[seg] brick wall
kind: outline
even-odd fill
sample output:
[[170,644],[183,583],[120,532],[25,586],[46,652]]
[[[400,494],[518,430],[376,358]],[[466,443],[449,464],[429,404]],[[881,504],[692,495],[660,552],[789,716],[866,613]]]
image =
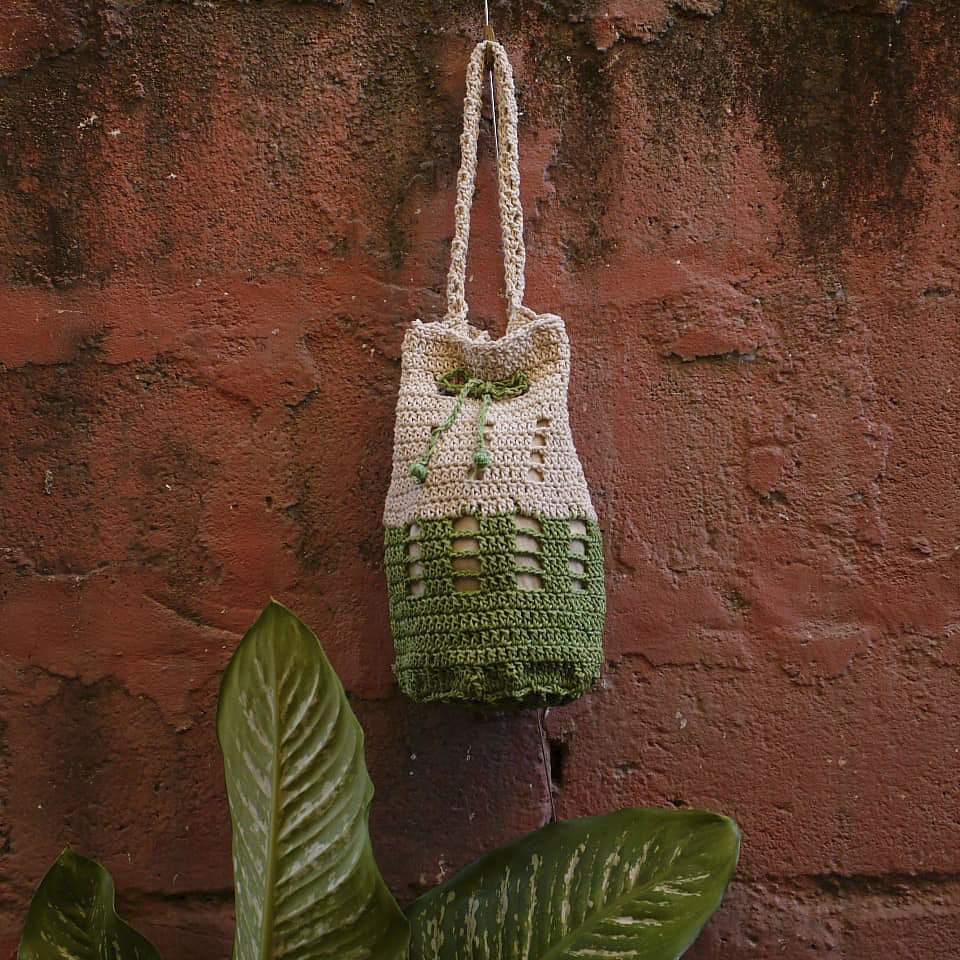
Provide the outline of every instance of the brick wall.
[[[269,594],[284,600],[318,631],[367,731],[376,849],[397,896],[406,901],[484,850],[544,822],[550,780],[562,817],[640,803],[708,806],[734,815],[745,830],[742,863],[725,905],[690,956],[698,960],[960,957],[960,802],[957,795],[960,647],[960,324],[960,7],[932,0],[622,0],[491,5],[518,74],[530,306],[564,314],[574,347],[571,421],[606,536],[609,597],[608,666],[597,690],[546,719],[554,768],[543,772],[535,714],[489,719],[407,703],[392,681],[379,515],[387,484],[400,341],[407,322],[441,311],[465,59],[479,32],[480,2],[237,3],[11,0],[0,11],[0,953],[12,956],[32,888],[67,841],[114,871],[124,913],[172,958],[226,958],[232,936],[229,828],[213,721],[220,670]],[[502,329],[490,142],[485,131],[468,290],[477,321]]]

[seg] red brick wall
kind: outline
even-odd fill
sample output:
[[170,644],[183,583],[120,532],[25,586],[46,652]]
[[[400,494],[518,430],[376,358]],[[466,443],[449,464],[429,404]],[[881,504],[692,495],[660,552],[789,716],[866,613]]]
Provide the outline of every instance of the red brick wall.
[[[701,805],[733,814],[745,830],[741,868],[724,907],[691,956],[745,959],[960,957],[960,591],[960,373],[960,7],[935,0],[612,0],[492,5],[518,77],[531,306],[564,314],[574,343],[571,420],[606,535],[609,596],[608,669],[595,692],[548,717],[559,814],[572,817],[631,803]],[[449,235],[464,62],[478,31],[478,2],[280,3],[7,0],[0,13],[0,957],[12,954],[30,892],[64,843],[100,859],[116,874],[123,911],[173,958],[222,959],[232,938],[229,830],[213,716],[220,669],[269,594],[285,600],[318,631],[368,732],[376,848],[397,895],[405,901],[482,851],[543,822],[547,810],[535,714],[488,720],[406,702],[392,682],[379,515],[387,484],[400,340],[410,319],[439,315]],[[469,290],[477,321],[502,327],[489,140],[485,139]]]

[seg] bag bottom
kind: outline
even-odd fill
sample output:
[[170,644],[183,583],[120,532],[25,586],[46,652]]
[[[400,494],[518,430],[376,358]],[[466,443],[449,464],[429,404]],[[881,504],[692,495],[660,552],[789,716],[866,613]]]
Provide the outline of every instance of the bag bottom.
[[526,663],[520,665],[512,663],[495,663],[483,665],[461,663],[411,666],[404,667],[398,662],[394,668],[401,690],[414,701],[455,704],[477,710],[510,710],[563,705],[578,698],[599,679],[602,662],[601,656],[595,664],[560,662]]
[[[392,627],[397,655],[394,670],[402,691],[415,701],[457,703],[476,708],[502,709],[557,705],[576,699],[597,681],[603,662],[602,636],[605,610],[602,541],[598,525],[582,518],[520,517],[513,515],[477,515],[469,528],[461,528],[461,518],[422,518],[407,526],[386,528],[385,559]],[[463,577],[470,589],[457,589]]]

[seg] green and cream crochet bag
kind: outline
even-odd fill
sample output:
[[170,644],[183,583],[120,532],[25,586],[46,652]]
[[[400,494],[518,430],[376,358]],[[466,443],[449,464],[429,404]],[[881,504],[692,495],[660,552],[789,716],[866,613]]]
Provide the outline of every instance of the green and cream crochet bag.
[[[517,154],[517,112],[511,66],[501,45],[488,39],[475,48],[468,66],[455,227],[447,288],[448,312],[438,323],[415,320],[404,338],[391,482],[384,512],[386,570],[399,685],[413,700],[458,702],[493,707],[551,705],[578,698],[598,677],[601,669],[605,599],[601,534],[570,431],[567,408],[570,351],[563,321],[554,314],[537,314],[523,305],[525,256]],[[497,340],[469,324],[465,292],[466,255],[475,179],[482,79],[488,57],[492,58],[497,112],[499,193],[508,313],[507,334]]]

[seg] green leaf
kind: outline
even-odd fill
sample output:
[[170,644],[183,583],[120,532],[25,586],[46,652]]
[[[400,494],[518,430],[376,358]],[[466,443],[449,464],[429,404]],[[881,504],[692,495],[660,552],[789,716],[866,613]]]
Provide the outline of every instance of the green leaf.
[[289,610],[272,599],[240,644],[225,672],[218,702],[217,733],[223,755],[232,822],[236,912],[234,960],[314,960],[321,958],[393,960],[406,957],[409,934],[407,922],[381,877],[372,852],[367,823],[373,787],[365,768],[362,731],[348,704],[342,686],[315,635]]
[[114,884],[109,872],[100,865],[77,854],[69,848],[62,852],[43,878],[30,905],[17,956],[19,960],[161,960],[160,954],[152,944],[120,919],[114,911],[115,895]]
[[410,960],[675,960],[685,952],[720,903],[738,859],[740,833],[733,821],[704,811],[629,808],[601,816],[553,823],[489,854],[414,902],[406,911],[412,927]]

